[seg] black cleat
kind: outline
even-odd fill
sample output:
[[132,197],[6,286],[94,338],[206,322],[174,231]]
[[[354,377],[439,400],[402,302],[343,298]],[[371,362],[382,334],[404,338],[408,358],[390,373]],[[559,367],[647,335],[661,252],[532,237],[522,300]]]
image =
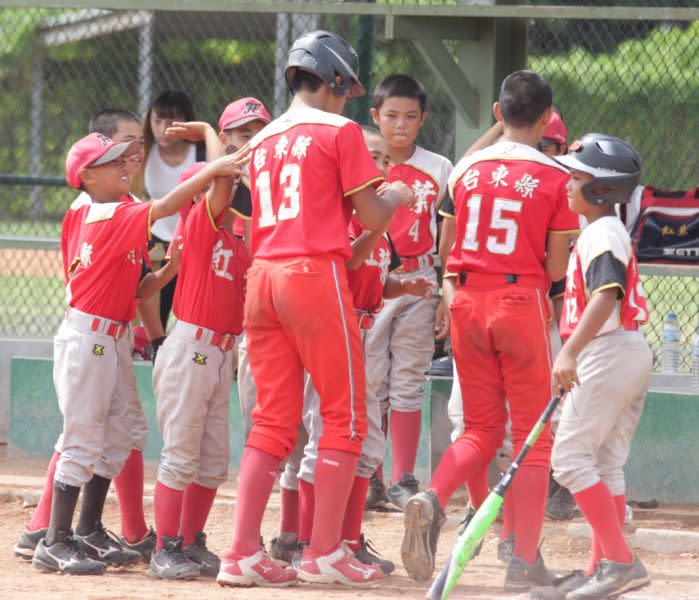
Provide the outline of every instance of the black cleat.
[[45,538],[40,540],[35,548],[32,563],[37,570],[44,572],[55,572],[73,575],[102,575],[106,568],[106,563],[89,558],[78,546],[72,536],[72,531],[59,531],[57,535],[57,542],[47,547],[45,543]]
[[371,478],[366,500],[365,505],[365,510],[383,509],[389,500],[386,494],[386,487],[382,480],[379,479],[375,473]]
[[581,513],[580,512],[572,495],[568,489],[557,484],[552,487],[552,492],[548,497],[546,509],[546,516],[552,520],[557,521],[563,521],[570,520]]
[[269,555],[278,563],[284,566],[291,564],[294,552],[297,550],[298,542],[295,540],[291,542],[284,541],[280,536],[275,536],[271,541]]
[[141,559],[141,554],[134,550],[124,549],[116,536],[104,529],[102,523],[97,522],[93,532],[85,536],[75,535],[74,537],[76,545],[90,558],[103,562],[110,566],[121,567],[132,565],[138,563]]
[[552,586],[542,587],[535,587],[530,592],[530,598],[534,600],[565,600],[567,594],[572,591],[580,587],[590,580],[590,576],[580,570],[575,570],[568,574],[557,579]]
[[434,492],[429,490],[419,493],[410,498],[404,510],[404,517],[405,531],[401,549],[401,556],[403,564],[410,577],[418,581],[428,581],[434,572],[437,543],[441,529],[446,521],[446,516]]
[[541,554],[537,551],[537,561],[532,565],[528,564],[516,556],[512,557],[507,568],[504,584],[504,589],[508,591],[527,591],[533,587],[542,586],[552,586],[558,577],[545,567]]
[[186,557],[192,562],[199,566],[201,576],[208,577],[215,577],[219,574],[221,560],[216,555],[207,548],[206,543],[206,535],[203,531],[196,534],[195,543],[184,547],[183,551]]
[[182,548],[182,537],[163,537],[163,549],[152,552],[148,574],[151,577],[163,579],[184,580],[194,579],[200,575],[200,569],[199,565],[191,561],[185,554]]
[[369,565],[378,565],[386,576],[390,574],[395,570],[395,564],[391,561],[381,558],[372,543],[365,538],[364,534],[360,534],[360,548],[354,552],[354,557],[362,563]]
[[514,551],[515,540],[514,533],[510,533],[507,538],[499,541],[497,545],[497,559],[502,563],[508,565],[513,555]]
[[138,552],[141,556],[142,562],[149,563],[151,555],[155,548],[157,540],[156,532],[151,527],[140,541],[132,543],[127,542],[123,536],[118,539],[124,549],[132,550]]
[[419,490],[419,483],[411,473],[403,473],[400,481],[392,485],[386,490],[386,494],[390,502],[402,510],[404,510],[407,503]]
[[301,567],[301,563],[303,551],[304,548],[309,545],[309,542],[296,542],[296,548],[293,553],[291,561],[291,568],[297,572]]
[[49,528],[43,528],[32,532],[26,529],[24,529],[20,534],[18,540],[13,547],[13,551],[14,555],[25,560],[31,560],[34,554],[35,549],[40,540],[44,538]]
[[586,583],[569,593],[566,598],[570,600],[598,600],[615,598],[626,592],[640,588],[648,584],[650,579],[644,566],[638,557],[634,555],[634,559],[630,564],[619,563],[604,559],[600,560],[596,572]]

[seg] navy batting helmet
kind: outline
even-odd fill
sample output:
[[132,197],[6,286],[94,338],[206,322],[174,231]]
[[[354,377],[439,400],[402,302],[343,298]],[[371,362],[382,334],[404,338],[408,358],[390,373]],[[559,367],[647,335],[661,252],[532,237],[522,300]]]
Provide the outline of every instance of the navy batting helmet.
[[604,205],[628,203],[633,192],[640,181],[642,160],[634,147],[619,138],[599,133],[588,133],[578,142],[571,144],[569,154],[556,156],[555,160],[571,170],[584,172],[592,175],[594,179],[582,187],[583,196],[588,203],[595,205]]
[[[328,85],[333,95],[357,97],[365,95],[365,90],[360,82],[357,74],[359,63],[357,54],[353,47],[343,38],[331,32],[318,30],[303,35],[296,40],[289,52],[285,68],[285,78],[288,86],[290,86],[297,68],[317,76]],[[341,78],[341,84],[336,81],[337,75]]]

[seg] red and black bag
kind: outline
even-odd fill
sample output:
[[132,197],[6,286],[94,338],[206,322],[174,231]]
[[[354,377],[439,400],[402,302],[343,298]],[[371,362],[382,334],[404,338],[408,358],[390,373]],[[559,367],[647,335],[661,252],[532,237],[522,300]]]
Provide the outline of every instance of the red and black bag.
[[663,191],[647,186],[642,191],[639,212],[631,232],[637,258],[639,262],[664,262],[688,264],[699,264],[699,188],[686,191]]

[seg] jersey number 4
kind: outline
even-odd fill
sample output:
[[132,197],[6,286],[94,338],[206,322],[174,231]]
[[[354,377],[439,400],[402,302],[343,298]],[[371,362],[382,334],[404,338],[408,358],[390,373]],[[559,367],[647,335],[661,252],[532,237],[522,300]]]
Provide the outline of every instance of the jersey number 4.
[[[515,219],[502,215],[506,212],[520,213],[522,208],[522,201],[511,200],[502,198],[494,198],[492,213],[489,229],[491,230],[505,233],[504,241],[500,241],[497,235],[488,235],[486,242],[486,249],[493,254],[509,255],[515,250],[518,232],[518,224]],[[480,245],[478,237],[479,222],[482,200],[482,195],[472,195],[467,202],[468,212],[468,218],[462,249],[468,251],[478,251]]]
[[300,195],[298,190],[300,182],[300,166],[296,163],[287,163],[281,170],[279,177],[279,185],[283,192],[283,197],[275,214],[272,200],[271,177],[270,171],[263,171],[258,174],[256,183],[259,192],[260,208],[260,215],[258,223],[259,228],[273,227],[279,221],[295,219],[300,214]]

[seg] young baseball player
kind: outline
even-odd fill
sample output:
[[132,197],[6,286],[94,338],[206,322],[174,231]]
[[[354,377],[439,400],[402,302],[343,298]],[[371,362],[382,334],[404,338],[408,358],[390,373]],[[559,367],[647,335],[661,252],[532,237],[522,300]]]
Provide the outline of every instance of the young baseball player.
[[[445,519],[443,508],[457,487],[480,475],[504,440],[507,415],[505,396],[509,404],[514,450],[516,454],[550,398],[550,345],[546,294],[551,280],[561,279],[565,274],[570,234],[578,229],[578,219],[567,206],[565,169],[535,149],[551,117],[552,90],[546,81],[534,72],[518,71],[505,78],[493,113],[504,124],[503,141],[460,160],[449,181],[455,212],[450,221],[455,241],[448,259],[443,293],[451,314],[452,347],[463,397],[464,433],[446,450],[427,490],[410,499],[405,509],[405,533],[401,554],[408,574],[421,581],[432,575],[437,538]],[[509,563],[504,587],[509,590],[523,590],[535,585],[547,585],[553,580],[537,549],[548,485],[551,439],[547,430],[527,456],[512,485],[515,541],[514,554]]]
[[[146,525],[143,507],[143,453],[147,439],[148,426],[137,392],[135,378],[131,364],[124,362],[124,378],[128,383],[128,417],[132,434],[132,450],[121,471],[114,481],[120,511],[122,531],[121,544],[140,553],[146,562],[155,544],[155,533]],[[127,109],[105,109],[94,116],[89,123],[89,133],[99,133],[111,138],[118,143],[132,141],[139,143],[139,150],[124,159],[124,167],[131,179],[141,170],[143,159],[143,135],[139,117]],[[37,543],[45,534],[48,527],[51,509],[55,467],[61,454],[56,450],[50,462],[42,495],[32,518],[14,546],[14,554],[25,559],[31,559]],[[65,282],[68,281],[70,263],[79,251],[77,247],[77,231],[82,207],[91,200],[88,194],[82,191],[66,213],[62,226],[61,245]],[[156,347],[164,334],[154,298],[141,298],[138,307],[138,313],[147,330],[152,344]],[[143,269],[150,270],[146,261]],[[78,223],[77,227],[72,227],[74,222]]]
[[615,213],[615,204],[627,203],[640,180],[641,160],[635,149],[625,141],[607,135],[591,133],[572,145],[570,154],[555,159],[571,171],[567,189],[570,208],[585,217],[588,223],[575,244],[567,270],[564,314],[561,321],[561,334],[566,340],[552,368],[552,383],[567,392],[553,448],[552,463],[556,480],[571,491],[576,502],[593,529],[592,556],[586,573],[575,571],[555,588],[535,590],[534,598],[600,599],[614,597],[647,584],[650,580],[643,564],[628,546],[623,533],[626,506],[623,468],[628,456],[632,439],[642,412],[652,370],[652,354],[638,326],[648,321],[649,314],[631,241],[624,225]]
[[[206,196],[190,209],[184,230],[182,263],[174,299],[173,311],[177,319],[174,329],[161,348],[153,373],[153,386],[156,394],[158,419],[164,440],[155,492],[154,506],[158,541],[150,562],[150,575],[164,579],[187,579],[200,575],[217,576],[220,560],[207,549],[204,529],[218,486],[227,480],[229,457],[228,426],[228,399],[235,369],[236,339],[242,330],[245,275],[251,261],[244,243],[232,234],[233,213],[229,210],[232,194],[231,180],[217,181]],[[197,168],[190,168],[180,177],[180,184],[207,167],[205,163],[196,163]]]
[[[350,223],[349,236],[352,241],[352,257],[346,262],[348,285],[352,294],[354,308],[359,320],[359,327],[363,346],[366,333],[370,329],[386,298],[395,298],[407,294],[424,297],[432,293],[434,284],[426,276],[398,280],[388,275],[400,265],[398,257],[388,235],[380,231],[367,231],[355,216]],[[270,554],[275,558],[290,561],[295,550],[308,544],[312,528],[314,500],[314,475],[319,441],[322,431],[318,395],[308,378],[305,385],[303,417],[305,443],[297,460],[288,460],[281,479],[282,497],[282,513],[292,513],[284,503],[289,494],[284,492],[287,487],[302,488],[300,514],[296,516],[298,527],[295,533],[286,531],[282,520],[280,535],[272,540]],[[367,392],[367,433],[359,459],[355,479],[349,496],[341,533],[342,539],[361,563],[378,565],[385,575],[396,569],[393,563],[377,556],[360,531],[369,481],[383,458],[385,447],[385,437],[382,430],[379,402]],[[363,127],[364,140],[379,170],[385,177],[388,164],[388,145],[377,130]]]
[[[390,501],[402,509],[409,497],[417,492],[417,482],[413,475],[421,426],[421,413],[426,377],[434,351],[434,325],[438,295],[427,298],[405,295],[396,299],[388,300],[366,337],[367,389],[381,402],[383,415],[390,409],[389,429],[392,451],[392,486],[386,491]],[[401,266],[396,274],[397,278],[428,277],[437,285],[432,254],[436,249],[436,212],[444,197],[452,165],[449,160],[415,145],[415,140],[426,119],[426,92],[420,83],[408,75],[392,75],[382,81],[374,91],[371,116],[389,145],[391,164],[388,171],[388,181],[404,181],[414,192],[417,198],[415,207],[399,209],[388,230],[401,259]]]
[[[129,323],[135,314],[137,286],[142,273],[142,260],[151,221],[174,213],[200,188],[215,176],[233,174],[231,160],[226,157],[161,200],[145,203],[120,201],[130,192],[130,181],[123,159],[139,151],[139,144],[131,142],[117,144],[103,134],[90,134],[73,145],[66,159],[67,180],[71,186],[86,191],[92,201],[81,207],[76,247],[78,252],[71,262],[66,292],[69,308],[65,319],[54,341],[54,379],[64,425],[57,449],[61,454],[56,466],[50,521],[46,535],[36,546],[32,562],[37,569],[75,574],[101,574],[107,564],[124,565],[140,560],[139,552],[123,548],[117,540],[106,533],[101,523],[102,510],[111,479],[119,473],[131,450],[132,438],[128,416],[129,382],[125,379],[123,365],[131,362]],[[83,492],[80,514],[74,538],[71,529],[73,515],[81,487]]]
[[[356,52],[343,38],[323,30],[301,35],[289,52],[284,76],[294,97],[288,111],[253,138],[250,168],[252,200],[251,246],[254,259],[248,274],[248,295],[244,310],[249,362],[257,387],[257,406],[241,463],[232,548],[223,558],[217,581],[223,585],[291,586],[299,580],[360,586],[371,584],[382,576],[380,568],[362,564],[340,543],[342,520],[366,430],[365,382],[358,324],[347,283],[344,261],[351,256],[347,232],[353,207],[362,224],[375,231],[386,227],[398,205],[408,205],[415,200],[405,184],[391,183],[380,198],[374,188],[383,180],[366,149],[359,125],[341,116],[348,98],[365,92],[357,77],[358,60]],[[323,428],[315,474],[315,503],[312,534],[296,572],[280,568],[260,546],[260,524],[280,463],[294,447],[303,404],[304,370],[308,371],[319,394]]]

